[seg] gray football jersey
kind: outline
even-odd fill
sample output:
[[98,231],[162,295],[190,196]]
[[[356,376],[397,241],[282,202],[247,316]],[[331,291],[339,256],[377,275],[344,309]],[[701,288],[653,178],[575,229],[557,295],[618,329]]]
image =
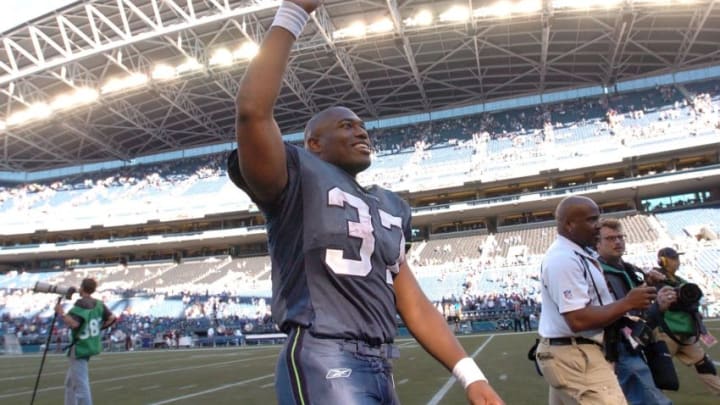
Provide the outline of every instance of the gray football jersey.
[[[394,193],[376,186],[364,189],[345,171],[294,145],[286,144],[288,183],[279,200],[273,205],[259,204],[267,220],[268,243],[272,262],[273,301],[272,310],[275,321],[286,331],[294,324],[307,326],[314,335],[335,338],[358,339],[374,343],[392,342],[396,333],[396,312],[393,280],[405,258],[405,242],[410,236],[410,207]],[[237,167],[237,157],[231,155],[228,164],[230,176],[237,185],[247,191]]]

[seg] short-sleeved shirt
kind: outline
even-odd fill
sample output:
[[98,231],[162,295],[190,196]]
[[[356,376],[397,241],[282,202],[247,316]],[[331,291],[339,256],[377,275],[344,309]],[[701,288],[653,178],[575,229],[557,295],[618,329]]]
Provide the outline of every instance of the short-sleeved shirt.
[[277,201],[267,205],[258,201],[246,184],[239,170],[237,153],[233,151],[228,160],[228,174],[235,184],[249,194],[262,211],[267,221],[268,245],[272,263],[273,317],[283,331],[287,331],[294,325],[308,327],[310,332],[319,337],[362,340],[374,344],[393,342],[396,331],[396,312],[393,280],[405,258],[405,242],[410,236],[410,210],[408,205],[394,193],[376,186],[365,188],[359,185],[353,177],[343,170],[294,145],[285,144],[288,176],[288,182]]
[[565,237],[559,235],[546,253],[541,266],[542,296],[542,310],[539,323],[539,333],[542,337],[549,338],[580,336],[602,343],[603,329],[596,329],[577,332],[573,332],[564,318],[563,314],[584,308],[589,305],[597,306],[606,305],[614,301],[606,285],[600,264],[593,254]]

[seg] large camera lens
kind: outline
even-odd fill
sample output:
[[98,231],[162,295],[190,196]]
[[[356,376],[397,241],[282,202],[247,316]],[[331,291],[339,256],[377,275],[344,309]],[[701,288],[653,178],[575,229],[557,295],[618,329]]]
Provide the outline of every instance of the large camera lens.
[[694,305],[698,304],[703,294],[701,290],[697,284],[692,283],[688,283],[681,286],[677,289],[678,301],[681,305],[688,306]]
[[33,291],[43,293],[52,293],[62,295],[69,300],[76,291],[75,287],[58,285],[38,281],[35,285]]

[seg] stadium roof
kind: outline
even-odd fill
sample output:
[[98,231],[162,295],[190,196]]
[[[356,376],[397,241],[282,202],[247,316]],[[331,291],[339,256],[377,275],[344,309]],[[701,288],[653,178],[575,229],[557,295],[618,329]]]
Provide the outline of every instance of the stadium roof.
[[[557,89],[594,85],[610,85],[619,80],[715,64],[720,60],[720,7],[717,0],[562,0],[470,1],[328,0],[314,15],[297,44],[275,114],[284,133],[298,131],[313,113],[331,105],[344,104],[366,119],[412,114]],[[234,97],[247,62],[271,22],[278,1],[193,0],[85,0],[23,24],[3,34],[0,55],[0,171],[22,172],[133,157],[234,140]]]

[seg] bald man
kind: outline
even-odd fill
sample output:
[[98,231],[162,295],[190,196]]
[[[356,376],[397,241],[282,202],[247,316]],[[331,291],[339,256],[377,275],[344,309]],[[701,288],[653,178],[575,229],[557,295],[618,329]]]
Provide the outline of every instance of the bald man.
[[390,361],[399,355],[394,340],[397,331],[396,314],[400,315],[416,340],[458,378],[465,390],[469,402],[476,404],[498,404],[502,403],[472,358],[467,355],[441,315],[422,292],[405,258],[405,241],[410,239],[411,212],[407,203],[394,193],[376,186],[364,187],[357,183],[355,176],[370,166],[372,145],[363,121],[349,108],[332,106],[311,118],[306,127],[304,149],[284,143],[273,112],[291,50],[309,16],[320,4],[317,0],[283,1],[257,55],[249,65],[241,82],[237,98],[237,150],[229,156],[228,171],[233,182],[247,193],[262,211],[267,221],[268,244],[272,263],[273,300],[271,315],[289,337],[276,365],[275,386],[278,403],[282,405],[340,404],[349,405],[398,404]]
[[568,196],[560,202],[555,211],[558,236],[546,253],[541,266],[542,294],[542,309],[538,330],[541,337],[536,354],[539,367],[549,385],[549,404],[599,404],[623,404],[627,403],[612,367],[603,357],[603,329],[632,309],[648,309],[657,294],[654,287],[638,287],[632,290],[623,298],[615,301],[607,288],[600,264],[590,249],[595,246],[599,232],[599,208],[593,200],[582,196]]

